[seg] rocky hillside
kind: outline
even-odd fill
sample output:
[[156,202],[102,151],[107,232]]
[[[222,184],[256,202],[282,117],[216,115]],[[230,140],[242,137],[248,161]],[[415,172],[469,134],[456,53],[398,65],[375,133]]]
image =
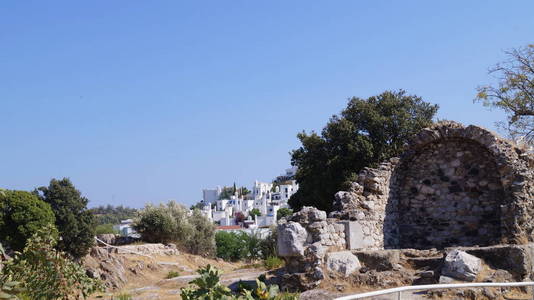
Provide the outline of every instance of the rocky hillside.
[[[141,244],[112,247],[92,247],[90,254],[85,257],[84,264],[90,275],[103,281],[107,288],[106,294],[94,295],[94,299],[111,298],[112,295],[123,294],[128,294],[137,299],[178,299],[179,289],[196,277],[196,269],[211,264],[224,271],[222,281],[229,285],[240,280],[253,280],[263,273],[263,270],[251,269],[243,269],[243,264],[225,262],[221,260],[215,260],[179,252],[174,245],[152,244]],[[175,277],[167,278],[170,273],[174,273]]]

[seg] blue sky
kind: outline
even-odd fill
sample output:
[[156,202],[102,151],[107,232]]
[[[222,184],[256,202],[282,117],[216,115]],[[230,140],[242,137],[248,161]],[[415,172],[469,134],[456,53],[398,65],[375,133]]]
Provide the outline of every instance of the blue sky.
[[351,96],[367,97],[389,89],[404,89],[440,106],[439,118],[494,128],[493,123],[504,118],[500,112],[491,112],[472,102],[476,86],[488,82],[487,68],[505,58],[502,51],[534,42],[534,1],[208,1],[2,1],[0,6],[0,135],[3,141],[0,148],[0,187],[29,190],[48,183],[51,178],[69,177],[90,201],[90,206],[110,203],[140,207],[146,202],[159,202],[174,199],[189,205],[201,199],[201,189],[218,185],[251,185],[254,179],[271,180],[290,165],[289,151],[299,146],[296,134],[300,131],[320,130],[331,115],[339,112]]

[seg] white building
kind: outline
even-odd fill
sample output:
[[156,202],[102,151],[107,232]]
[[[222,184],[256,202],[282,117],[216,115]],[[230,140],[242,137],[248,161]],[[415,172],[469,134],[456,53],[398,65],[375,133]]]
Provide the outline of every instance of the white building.
[[283,207],[288,207],[287,203],[292,195],[297,192],[298,188],[298,183],[297,185],[296,180],[289,180],[277,186],[276,185],[275,191],[272,195],[272,200],[278,204]]
[[265,195],[270,192],[273,186],[273,184],[272,183],[268,183],[260,182],[256,180],[252,189],[252,196],[256,201],[256,199],[260,199]]
[[131,219],[127,219],[125,220],[121,220],[121,223],[113,226],[113,229],[117,231],[118,231],[121,236],[132,236],[137,234],[137,232],[132,228],[133,224],[133,220]]
[[214,189],[203,189],[203,203],[208,203],[212,204],[219,200],[220,195],[222,192],[222,188],[219,186],[218,186]]
[[[294,179],[296,172],[296,167],[291,168],[286,169],[286,173],[276,178],[275,183],[268,183],[255,180],[251,193],[245,197],[236,195],[229,197],[231,199],[219,199],[223,189],[220,186],[215,189],[203,189],[203,201],[206,205],[203,209],[203,214],[209,214],[211,220],[218,223],[222,226],[236,226],[235,221],[235,214],[240,211],[246,216],[250,216],[250,211],[257,208],[262,215],[244,222],[246,226],[253,227],[263,227],[272,225],[276,223],[276,215],[279,208],[288,207],[287,203],[290,198],[298,189],[298,185]],[[212,209],[211,205],[215,205],[215,209]]]

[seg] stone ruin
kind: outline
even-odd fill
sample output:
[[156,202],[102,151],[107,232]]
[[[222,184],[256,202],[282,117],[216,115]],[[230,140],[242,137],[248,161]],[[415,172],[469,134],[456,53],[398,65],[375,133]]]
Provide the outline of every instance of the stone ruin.
[[[439,250],[462,247],[481,256],[506,255],[506,249],[490,247],[496,245],[509,245],[507,249],[523,248],[522,256],[509,264],[519,263],[524,270],[511,270],[520,279],[530,276],[534,267],[532,259],[534,236],[534,155],[518,147],[487,130],[476,126],[465,126],[454,122],[442,122],[423,130],[408,144],[407,149],[400,157],[393,158],[376,168],[365,168],[348,191],[340,191],[335,195],[334,210],[327,219],[326,213],[307,206],[278,224],[278,254],[286,259],[287,267],[286,282],[296,282],[294,288],[307,289],[316,287],[325,277],[325,272],[336,271],[346,276],[345,264],[336,264],[330,253],[344,252],[342,260],[351,261],[351,255],[366,259],[363,252],[375,250],[388,257],[400,255],[398,250],[392,250],[385,255],[383,249],[416,249],[446,255]],[[395,259],[390,269],[395,268],[399,261]],[[477,250],[489,246],[488,251]]]

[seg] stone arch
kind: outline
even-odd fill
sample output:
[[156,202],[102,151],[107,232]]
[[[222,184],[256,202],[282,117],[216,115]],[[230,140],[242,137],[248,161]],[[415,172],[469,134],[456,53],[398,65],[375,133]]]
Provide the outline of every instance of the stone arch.
[[388,204],[397,215],[394,219],[397,223],[398,245],[402,248],[443,248],[449,246],[491,245],[506,242],[525,242],[532,239],[532,178],[525,178],[529,170],[529,161],[520,157],[521,152],[511,144],[485,129],[475,126],[466,127],[456,122],[443,122],[419,132],[410,143],[407,150],[401,157],[392,174]]

